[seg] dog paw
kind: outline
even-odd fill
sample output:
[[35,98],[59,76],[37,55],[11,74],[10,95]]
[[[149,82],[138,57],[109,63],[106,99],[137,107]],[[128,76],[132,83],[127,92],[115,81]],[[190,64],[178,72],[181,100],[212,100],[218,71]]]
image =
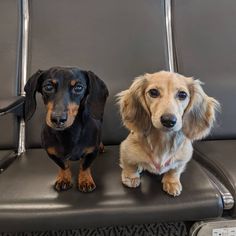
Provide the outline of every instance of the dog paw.
[[72,188],[72,183],[70,181],[62,180],[57,180],[54,185],[55,190],[59,192],[68,190],[68,189]]
[[174,196],[179,196],[181,193],[182,189],[182,185],[180,181],[179,180],[172,182],[174,181],[165,181],[164,179],[163,184],[163,190],[168,193],[168,194],[173,196],[176,197]]
[[90,168],[88,168],[85,170],[84,171],[81,167],[78,177],[78,187],[79,191],[86,193],[91,192],[94,190],[95,190],[96,186],[92,176],[91,173],[91,172]]
[[87,192],[91,192],[95,190],[96,186],[94,182],[93,181],[89,181],[83,180],[85,181],[81,181],[78,183],[78,187],[79,191],[87,193]]
[[141,182],[141,180],[139,176],[134,177],[126,176],[123,172],[122,174],[122,183],[126,186],[131,188],[135,188],[139,186]]

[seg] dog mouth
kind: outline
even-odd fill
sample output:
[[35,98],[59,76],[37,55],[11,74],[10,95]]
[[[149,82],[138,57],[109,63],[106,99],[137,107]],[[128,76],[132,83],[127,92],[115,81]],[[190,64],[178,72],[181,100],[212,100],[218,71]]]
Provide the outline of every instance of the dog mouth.
[[46,122],[47,125],[51,128],[56,131],[63,131],[70,127],[70,126],[67,125],[63,123],[64,124],[54,124],[51,122]]
[[175,131],[175,127],[168,127],[162,126],[161,130],[165,132],[174,132]]
[[161,131],[166,132],[164,133],[178,132],[182,129],[182,126],[180,125],[176,125],[172,127],[167,127],[162,125],[161,127]]
[[153,121],[152,123],[153,125],[156,129],[166,133],[176,132],[179,131],[180,127],[177,125],[176,125],[172,127],[168,127],[163,125],[159,122],[154,123]]
[[66,129],[67,128],[69,128],[64,126],[65,125],[62,126],[58,125],[56,126],[50,127],[57,131],[62,131]]

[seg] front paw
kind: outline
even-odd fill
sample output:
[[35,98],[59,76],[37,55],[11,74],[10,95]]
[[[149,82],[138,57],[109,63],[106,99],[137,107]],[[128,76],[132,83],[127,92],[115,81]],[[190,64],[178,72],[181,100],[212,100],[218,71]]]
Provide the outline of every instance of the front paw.
[[55,190],[59,191],[57,192],[64,191],[65,191],[71,188],[72,186],[71,172],[69,168],[65,169],[61,169],[58,174],[56,181],[54,185]]
[[83,180],[78,183],[78,188],[81,192],[85,192],[85,193],[94,191],[96,187],[95,183],[93,181]]
[[173,196],[176,197],[174,196],[178,196],[180,195],[182,190],[182,186],[181,182],[177,179],[170,179],[166,178],[166,179],[164,178],[162,182],[163,184],[163,190],[168,193],[168,194]]
[[91,172],[90,168],[89,168],[85,170],[84,171],[81,167],[80,172],[78,178],[78,188],[81,192],[85,192],[86,193],[94,191],[96,187],[95,183],[91,174]]
[[141,182],[140,176],[138,175],[130,176],[126,174],[123,171],[121,176],[122,180],[122,183],[126,186],[131,188],[135,188],[139,186]]
[[72,188],[72,183],[70,181],[62,179],[60,179],[56,181],[54,185],[55,190],[59,192],[68,190],[68,189]]

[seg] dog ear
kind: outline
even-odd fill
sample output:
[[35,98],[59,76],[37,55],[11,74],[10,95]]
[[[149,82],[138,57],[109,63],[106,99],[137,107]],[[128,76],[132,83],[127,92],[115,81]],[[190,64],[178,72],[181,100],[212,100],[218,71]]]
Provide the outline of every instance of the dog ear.
[[120,112],[122,119],[124,125],[131,131],[142,132],[147,133],[151,127],[150,113],[147,107],[146,102],[144,96],[145,96],[144,91],[145,93],[146,82],[147,82],[144,76],[139,76],[141,77],[136,78],[133,83],[128,90],[123,91],[118,94],[117,95],[118,99],[118,103],[120,107]]
[[102,120],[105,106],[106,100],[109,94],[107,87],[103,81],[96,75],[93,72],[89,71],[88,71],[84,73],[86,73],[88,80],[88,94],[85,101],[85,105],[88,110],[89,114],[95,119],[100,120]]
[[183,116],[183,132],[189,139],[193,140],[197,140],[202,138],[209,134],[215,120],[215,116],[216,110],[220,110],[220,105],[218,101],[213,98],[206,95],[201,86],[201,82],[192,78],[187,78],[189,83],[190,101],[187,107]]
[[39,70],[31,76],[27,82],[24,88],[24,89],[26,93],[26,98],[24,108],[25,119],[28,120],[32,117],[36,109],[36,92],[40,90],[40,86],[39,79],[41,76],[43,72],[42,70]]

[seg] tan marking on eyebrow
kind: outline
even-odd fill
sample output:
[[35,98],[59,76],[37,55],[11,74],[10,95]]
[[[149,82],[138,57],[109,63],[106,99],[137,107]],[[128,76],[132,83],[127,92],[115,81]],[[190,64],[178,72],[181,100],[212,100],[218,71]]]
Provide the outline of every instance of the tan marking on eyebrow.
[[71,82],[71,86],[75,86],[75,85],[77,82],[77,80],[71,80],[70,84]]
[[53,79],[51,81],[55,86],[57,84],[57,80]]

